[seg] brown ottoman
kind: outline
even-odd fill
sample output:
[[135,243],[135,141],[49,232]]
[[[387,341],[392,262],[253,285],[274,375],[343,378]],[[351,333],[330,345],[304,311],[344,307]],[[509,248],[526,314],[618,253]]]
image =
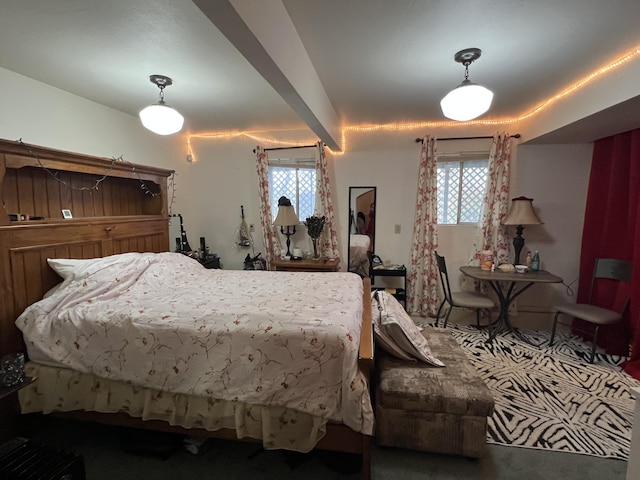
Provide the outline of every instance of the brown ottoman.
[[444,363],[446,367],[436,367],[420,362],[412,362],[398,359],[378,350],[377,383],[375,403],[376,425],[376,441],[380,446],[400,447],[438,453],[457,454],[469,457],[481,457],[486,449],[487,417],[493,414],[494,402],[492,394],[469,361],[464,351],[446,329],[426,328],[423,332],[434,355]]

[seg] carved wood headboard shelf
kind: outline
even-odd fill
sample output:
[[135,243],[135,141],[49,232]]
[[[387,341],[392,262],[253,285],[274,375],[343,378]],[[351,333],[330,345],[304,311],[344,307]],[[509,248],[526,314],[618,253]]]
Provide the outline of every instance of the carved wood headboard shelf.
[[[20,333],[15,326],[15,319],[29,305],[42,298],[43,294],[61,280],[48,266],[46,258],[91,258],[126,252],[169,251],[167,180],[172,174],[170,170],[29,145],[18,142],[0,140],[0,291],[0,355],[25,349]],[[9,221],[9,214],[24,214],[41,220]],[[71,210],[74,219],[63,219],[62,209]]]
[[173,171],[116,160],[83,155],[13,142],[0,140],[0,197],[4,212],[0,217],[0,225],[10,225],[9,214],[21,214],[44,219],[48,221],[63,220],[62,209],[70,210],[74,218],[132,215],[162,215],[167,217],[167,179]]

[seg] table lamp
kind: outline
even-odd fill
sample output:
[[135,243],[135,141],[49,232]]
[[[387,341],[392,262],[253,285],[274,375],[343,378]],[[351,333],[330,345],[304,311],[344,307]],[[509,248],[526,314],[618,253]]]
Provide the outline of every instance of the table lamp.
[[291,258],[290,245],[290,236],[296,234],[296,227],[300,222],[293,206],[288,198],[284,196],[281,196],[278,202],[278,212],[275,220],[273,223],[274,226],[280,226],[280,232],[284,235],[286,235],[286,243],[287,249],[286,256]]
[[522,196],[512,199],[511,209],[501,222],[504,225],[516,225],[516,235],[513,241],[515,252],[515,260],[514,264],[520,264],[520,254],[524,244],[524,239],[522,236],[523,229],[525,225],[537,225],[543,223],[536,214],[533,209],[532,203],[533,199]]

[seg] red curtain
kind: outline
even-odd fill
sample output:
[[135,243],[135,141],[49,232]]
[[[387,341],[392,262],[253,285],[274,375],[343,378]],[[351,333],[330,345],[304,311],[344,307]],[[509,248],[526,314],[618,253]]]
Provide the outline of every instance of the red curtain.
[[[596,141],[594,146],[583,232],[578,297],[577,302],[587,302],[595,258],[618,258],[632,261],[634,266],[630,303],[626,311],[624,321],[601,329],[597,343],[611,354],[628,355],[629,344],[633,344],[631,357],[624,365],[624,369],[635,377],[640,379],[640,188],[640,129]],[[605,283],[595,290],[592,303],[607,308],[614,308],[619,296],[612,285]],[[576,320],[575,327],[585,327]]]

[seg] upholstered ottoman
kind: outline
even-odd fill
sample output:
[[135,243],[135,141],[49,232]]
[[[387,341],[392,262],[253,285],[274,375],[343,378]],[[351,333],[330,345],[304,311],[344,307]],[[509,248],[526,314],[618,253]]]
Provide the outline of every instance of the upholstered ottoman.
[[446,367],[437,367],[421,362],[414,362],[397,359],[378,349],[377,382],[375,402],[376,426],[376,442],[382,446],[399,447],[446,454],[457,454],[469,457],[481,457],[486,449],[487,417],[493,414],[494,402],[492,394],[467,358],[464,351],[446,329],[427,328],[423,332],[429,343],[432,353],[444,363]]

